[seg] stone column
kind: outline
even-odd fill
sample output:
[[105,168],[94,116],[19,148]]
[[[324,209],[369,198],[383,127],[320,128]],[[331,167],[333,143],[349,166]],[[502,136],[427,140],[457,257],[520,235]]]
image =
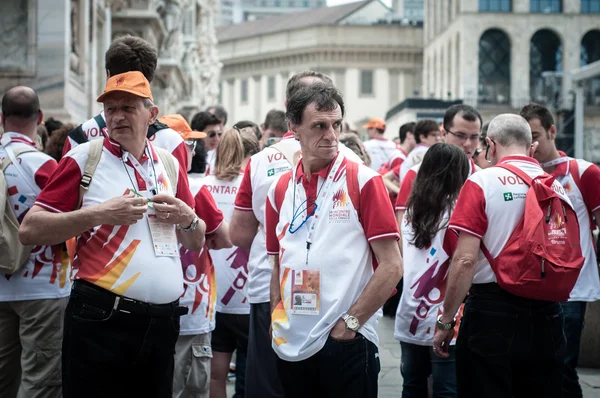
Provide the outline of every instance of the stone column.
[[260,121],[263,116],[261,113],[262,111],[262,77],[259,75],[252,76],[254,92],[254,96],[252,97],[249,91],[249,101],[254,100],[254,121]]
[[529,13],[530,7],[530,0],[513,0],[512,2],[513,12],[516,13]]
[[[581,37],[577,31],[567,30],[566,29],[562,32],[563,38],[563,71],[567,74],[580,67],[580,55]],[[570,78],[565,75],[562,79],[562,106],[569,109],[573,106],[572,96],[570,92],[572,89],[572,83]]]
[[395,68],[396,69],[389,69],[389,95],[388,102],[390,108],[396,105],[399,101],[401,90],[400,83],[400,70]]
[[522,31],[514,34],[509,31],[508,33],[511,44],[511,100],[513,108],[520,108],[530,100],[530,40],[528,39],[530,35],[528,31]]

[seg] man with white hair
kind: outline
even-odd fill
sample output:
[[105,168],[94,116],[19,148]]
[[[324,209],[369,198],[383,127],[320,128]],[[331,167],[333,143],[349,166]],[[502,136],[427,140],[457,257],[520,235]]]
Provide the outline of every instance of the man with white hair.
[[[507,278],[498,269],[519,268],[521,273],[532,271],[540,283],[560,265],[541,263],[541,277],[536,258],[526,257],[522,248],[510,252],[514,261],[507,261],[507,251],[515,247],[513,242],[529,242],[530,237],[523,234],[517,237],[522,230],[527,197],[533,179],[541,176],[541,181],[548,182],[548,191],[557,193],[560,204],[556,207],[549,207],[546,220],[559,225],[549,233],[567,231],[561,254],[570,254],[573,227],[579,228],[576,217],[571,218],[571,203],[559,183],[545,178],[550,178],[531,156],[538,144],[532,145],[531,129],[525,119],[518,115],[504,114],[495,118],[489,125],[486,156],[496,166],[472,174],[462,189],[448,227],[459,234],[457,248],[453,256],[447,283],[442,315],[438,318],[434,341],[434,350],[440,357],[447,357],[449,344],[454,334],[455,315],[468,292],[469,296],[466,302],[456,345],[457,381],[459,397],[561,397],[561,374],[565,343],[563,331],[563,315],[558,302],[533,299],[532,295],[516,294],[514,285],[507,284]],[[534,208],[527,199],[528,216]],[[562,212],[549,212],[562,207]],[[545,296],[551,296],[552,292],[547,291]]]

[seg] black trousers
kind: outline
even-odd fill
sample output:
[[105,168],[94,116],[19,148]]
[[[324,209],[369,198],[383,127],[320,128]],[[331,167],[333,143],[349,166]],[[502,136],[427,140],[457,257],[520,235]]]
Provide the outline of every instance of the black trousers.
[[103,398],[108,397],[115,398],[146,397],[167,398],[172,396],[175,346],[179,332],[179,315],[163,316],[154,316],[130,314],[113,310],[106,300],[101,300],[96,296],[83,294],[74,290],[71,295],[65,314],[62,361],[63,397],[68,398]]
[[530,300],[512,295],[494,284],[473,285],[465,306],[456,346],[457,384],[459,397],[488,398],[522,397],[533,398],[559,398],[561,394],[562,370],[566,342],[563,329],[563,314],[559,303]]
[[343,398],[377,398],[378,390],[378,375],[380,371],[378,348],[358,333],[355,339],[348,341],[339,341],[329,338],[322,350],[313,356],[305,360],[297,362],[290,362],[278,359],[278,365],[279,373],[286,398]]

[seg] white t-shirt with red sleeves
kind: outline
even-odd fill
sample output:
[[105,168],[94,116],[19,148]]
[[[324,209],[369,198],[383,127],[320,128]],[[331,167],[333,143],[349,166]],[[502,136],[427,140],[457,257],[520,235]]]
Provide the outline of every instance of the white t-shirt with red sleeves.
[[[149,140],[154,146],[167,150],[177,159],[183,173],[187,172],[188,159],[186,147],[181,135],[175,131],[169,128],[164,128],[157,131]],[[92,118],[87,121],[76,128],[80,130],[87,137],[88,141],[91,141],[108,137],[108,132],[106,128],[100,129],[95,118]],[[72,149],[79,145],[79,144],[67,135],[63,149],[63,157]],[[98,116],[105,120],[104,112],[102,111]]]
[[[62,245],[34,247],[28,260],[21,269],[10,275],[0,273],[0,302],[59,298],[69,296],[71,287],[70,276],[71,270],[67,254]],[[38,195],[47,184],[57,167],[56,161],[49,156],[39,151],[23,153],[17,157],[20,168],[11,163],[3,173],[8,187],[8,200],[19,222],[21,222],[34,203]],[[28,137],[19,133],[7,132],[2,135],[0,142],[0,161],[7,156],[6,148],[14,153],[25,149],[36,149],[35,142]]]
[[[270,284],[272,269],[266,250],[265,231],[264,232],[266,199],[271,184],[281,175],[293,168],[280,151],[271,147],[267,147],[262,151],[252,156],[245,169],[244,174],[235,202],[235,208],[242,211],[252,211],[259,223],[259,229],[252,243],[248,264],[247,294],[250,304],[258,304],[270,301]],[[293,138],[293,134],[287,133],[282,139],[294,144],[300,151],[300,143]]]
[[[459,232],[465,232],[480,238],[492,257],[496,258],[507,243],[523,216],[525,204],[525,197],[530,187],[509,171],[500,167],[491,167],[479,171],[471,175],[462,188],[449,224],[449,229]],[[535,159],[521,155],[505,156],[500,162],[516,166],[533,178],[545,173]],[[480,284],[496,282],[496,277],[488,261],[480,250],[473,280],[473,284]],[[571,203],[560,183],[555,180],[553,188],[567,203]]]
[[[215,307],[217,299],[217,286],[215,269],[210,252],[205,245],[200,252],[189,251],[180,246],[181,258],[185,288],[184,293],[180,301],[180,305],[188,307],[188,314],[180,318],[180,335],[197,335],[211,332],[215,327]],[[223,221],[223,214],[218,208],[208,189],[203,185],[203,181],[193,178],[194,174],[190,174],[190,180],[194,182],[193,194],[195,203],[195,213],[206,223],[206,235],[213,233],[219,228]]]
[[406,159],[402,163],[400,167],[399,175],[399,179],[401,183],[410,169],[421,162],[425,154],[429,148],[429,146],[422,144],[418,144],[409,154]]
[[[133,225],[99,225],[77,237],[76,250],[73,266],[77,271],[76,279],[82,279],[114,293],[145,302],[159,304],[170,303],[178,299],[183,292],[183,279],[181,262],[179,256],[156,256],[147,215]],[[94,206],[128,193],[134,189],[141,194],[149,197],[153,195],[152,191],[174,195],[194,209],[194,201],[189,189],[187,177],[181,174],[177,159],[173,158],[177,171],[177,182],[170,182],[166,171],[151,143],[148,143],[143,156],[138,160],[122,149],[118,143],[110,139],[105,139],[101,157],[88,190],[83,197],[82,208]],[[35,204],[53,212],[69,212],[76,208],[79,198],[79,186],[91,144],[85,143],[74,148],[61,161],[56,171],[37,199]]]
[[[358,186],[360,190],[359,205],[355,204],[350,196],[347,182],[346,166],[350,163],[339,153],[332,164],[319,172],[313,174],[309,182],[304,174],[301,160],[296,169],[296,181],[292,181],[292,173],[288,172],[279,178],[286,178],[287,186],[280,210],[276,208],[275,191],[277,183],[273,184],[269,191],[266,209],[266,226],[267,250],[269,254],[279,255],[280,267],[281,301],[272,315],[273,347],[279,358],[288,361],[300,361],[310,357],[322,349],[334,325],[350,308],[360,296],[373,275],[378,264],[369,243],[379,239],[398,239],[398,229],[391,204],[382,178],[378,173],[363,165],[358,166]],[[309,286],[318,286],[318,315],[301,315],[293,311],[292,290],[295,292],[293,300],[297,306],[296,284],[303,284],[305,272]],[[378,339],[375,327],[381,313],[380,309],[359,329],[359,333],[377,346]],[[302,224],[300,219],[306,217],[308,205],[302,205],[304,200],[313,204],[318,193],[319,198],[314,224]],[[307,239],[314,226],[311,249],[307,250]],[[320,192],[326,180],[329,188]],[[290,224],[294,224],[296,230],[290,231]],[[341,165],[336,168],[338,159]]]
[[371,164],[370,166],[373,170],[378,171],[382,165],[386,165],[391,162],[392,166],[396,164],[391,161],[401,158],[403,154],[397,148],[396,144],[392,141],[382,137],[380,138],[374,138],[364,142],[363,144],[366,151],[371,156]]
[[553,174],[563,187],[573,206],[579,220],[581,247],[585,260],[584,265],[568,301],[579,301],[592,302],[600,299],[600,279],[598,270],[596,253],[594,245],[594,239],[592,234],[591,219],[593,212],[600,209],[600,169],[595,165],[582,159],[569,158],[563,153],[563,162],[557,165]]
[[[240,248],[234,246],[230,248],[210,251],[216,271],[217,291],[216,311],[221,313],[236,314],[249,314],[250,306],[247,298],[246,285],[248,277],[248,252]],[[207,176],[202,182],[204,187],[208,189],[213,197],[218,208],[222,211],[225,221],[230,222],[233,214],[235,198],[243,177],[243,171],[237,178],[232,181],[219,180],[215,175]]]
[[[450,256],[455,251],[458,238],[454,232],[447,232],[447,225],[450,213],[446,212],[441,219],[439,224],[441,227],[434,237],[429,247],[421,249],[414,246],[414,230],[405,213],[402,225],[402,237],[404,272],[403,278],[404,288],[396,313],[394,335],[397,340],[423,346],[433,346],[433,340],[438,315],[442,314],[448,273],[451,260]],[[455,330],[458,332],[458,323]]]

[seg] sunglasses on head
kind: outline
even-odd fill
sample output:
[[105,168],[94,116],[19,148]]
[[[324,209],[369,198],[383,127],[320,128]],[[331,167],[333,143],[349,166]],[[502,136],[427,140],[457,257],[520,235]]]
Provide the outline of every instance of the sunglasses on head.
[[218,133],[214,131],[210,131],[209,133],[208,131],[208,136],[209,138],[213,138],[218,135],[220,137],[222,136],[222,132],[218,132]]

